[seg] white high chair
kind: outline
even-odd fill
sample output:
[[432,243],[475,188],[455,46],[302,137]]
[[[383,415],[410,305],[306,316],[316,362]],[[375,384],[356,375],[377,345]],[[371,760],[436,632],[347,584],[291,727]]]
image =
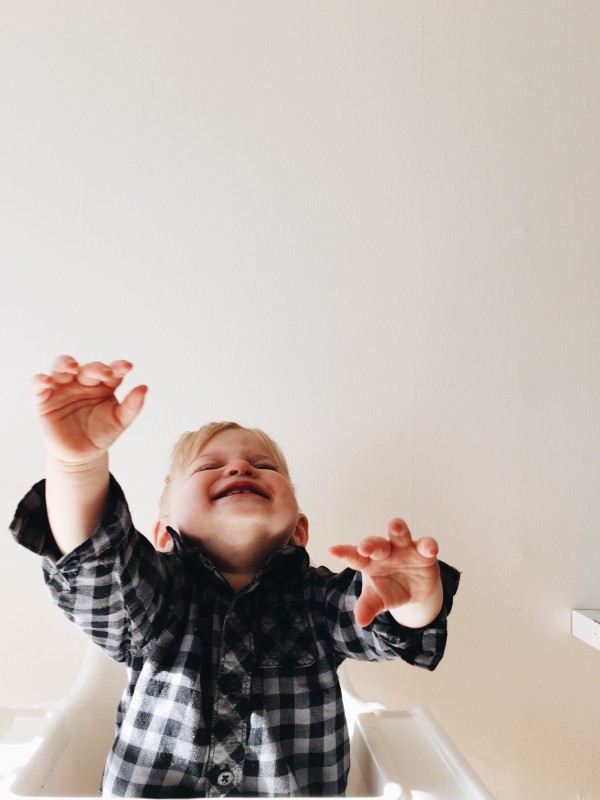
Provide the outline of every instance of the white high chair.
[[[0,798],[70,797],[83,799],[97,797],[100,778],[106,756],[112,743],[115,711],[126,679],[124,666],[111,661],[98,647],[89,644],[78,678],[69,692],[60,701],[22,708],[0,707]],[[366,703],[355,693],[344,664],[340,673],[351,740],[352,763],[346,795],[352,797],[379,797],[388,800],[493,800],[489,793],[431,714],[426,709],[391,710],[379,705]]]

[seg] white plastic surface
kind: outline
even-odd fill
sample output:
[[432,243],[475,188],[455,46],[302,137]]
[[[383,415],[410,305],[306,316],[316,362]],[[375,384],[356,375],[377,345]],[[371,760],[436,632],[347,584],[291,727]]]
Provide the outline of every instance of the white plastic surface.
[[[100,650],[90,645],[77,683],[69,694],[59,702],[34,708],[0,708],[0,798],[69,797],[84,799],[98,796],[98,787],[105,758],[111,744],[115,709],[125,681],[125,669],[106,658]],[[350,797],[379,797],[388,800],[491,800],[491,796],[430,713],[423,709],[401,710],[395,711],[362,701],[353,689],[346,670],[342,669],[340,674],[351,735],[352,762],[347,793]]]
[[430,800],[434,798],[446,798],[450,800],[463,800],[467,798],[487,798],[491,800],[491,796],[436,721],[432,714],[424,709],[419,708],[407,710],[381,710],[358,714],[352,745],[352,753],[360,773],[367,768],[369,774],[364,786],[372,795],[398,798],[404,800]]
[[576,637],[595,648],[600,650],[600,610],[572,610],[572,634]]

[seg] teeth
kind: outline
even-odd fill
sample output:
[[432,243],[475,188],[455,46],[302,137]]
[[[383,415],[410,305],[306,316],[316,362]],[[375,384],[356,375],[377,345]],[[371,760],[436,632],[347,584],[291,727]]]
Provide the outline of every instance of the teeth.
[[218,495],[218,499],[225,497],[233,495],[242,494],[251,494],[265,497],[259,491],[251,488],[235,488],[224,492]]

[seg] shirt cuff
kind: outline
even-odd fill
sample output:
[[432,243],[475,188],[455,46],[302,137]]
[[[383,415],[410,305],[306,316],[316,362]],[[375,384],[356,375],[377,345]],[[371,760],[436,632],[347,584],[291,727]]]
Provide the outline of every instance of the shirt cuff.
[[[46,500],[46,480],[41,480],[32,487],[19,503],[13,519],[9,527],[16,541],[21,545],[40,556],[47,557],[55,563],[64,557],[54,539],[48,518]],[[115,516],[122,516],[124,511],[127,513],[127,504],[122,490],[115,478],[111,474],[109,485],[109,495],[107,505],[107,513],[98,527],[104,529],[114,522]]]
[[453,606],[453,599],[459,585],[461,573],[453,567],[439,560],[441,578],[443,590],[443,598],[442,607],[437,617],[425,626],[417,628],[406,627],[399,623],[388,610],[378,615],[372,624],[381,632],[383,627],[387,633],[404,637],[414,634],[418,636],[428,629],[446,627],[446,619]]

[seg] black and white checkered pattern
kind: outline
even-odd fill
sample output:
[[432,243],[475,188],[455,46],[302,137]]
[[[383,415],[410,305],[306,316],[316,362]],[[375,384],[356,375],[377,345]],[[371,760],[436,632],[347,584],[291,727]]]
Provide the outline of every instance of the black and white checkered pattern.
[[443,656],[446,640],[446,617],[460,578],[455,569],[441,564],[446,604],[438,619],[422,630],[403,629],[386,612],[364,630],[355,624],[352,609],[361,589],[361,575],[349,569],[336,575],[325,568],[311,568],[305,549],[294,546],[273,555],[251,585],[236,595],[198,548],[186,547],[173,530],[175,549],[171,554],[157,553],[146,538],[135,531],[121,487],[111,478],[111,512],[89,540],[62,558],[51,535],[46,513],[44,481],[37,483],[21,502],[11,527],[18,542],[44,557],[43,569],[52,597],[65,614],[113,658],[127,663],[130,681],[118,708],[116,738],[103,775],[103,794],[128,797],[311,796],[338,796],[344,793],[349,765],[349,744],[336,669],[346,657],[375,661],[397,658],[433,670]]

